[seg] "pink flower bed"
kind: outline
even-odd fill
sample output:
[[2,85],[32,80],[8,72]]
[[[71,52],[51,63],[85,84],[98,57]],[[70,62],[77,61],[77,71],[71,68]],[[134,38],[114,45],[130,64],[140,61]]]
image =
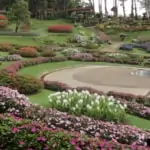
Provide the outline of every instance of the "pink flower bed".
[[[124,149],[133,150],[148,150],[148,147],[138,146],[134,145],[134,144],[130,146],[128,145],[119,144],[116,140],[108,141],[101,139],[84,137],[80,134],[76,132],[71,132],[61,129],[55,129],[49,128],[46,126],[42,124],[40,124],[36,122],[28,121],[9,114],[2,115],[1,113],[0,118],[1,127],[0,130],[0,145],[1,149],[7,149],[14,148],[19,149],[34,150],[41,149],[46,150],[57,149],[78,150],[100,150],[104,149],[111,150],[115,149],[118,150],[126,150]],[[5,127],[5,136],[3,136],[3,127]]]
[[53,26],[49,26],[48,29],[49,32],[54,32],[63,33],[61,32],[65,33],[64,32],[70,33],[68,32],[72,32],[73,28],[73,26],[71,25],[51,25]]
[[52,109],[46,109],[39,106],[34,105],[27,101],[25,96],[21,95],[16,91],[9,89],[10,88],[1,87],[0,106],[0,112],[3,113],[11,113],[16,116],[19,117],[26,119],[30,119],[34,121],[37,121],[42,123],[46,123],[50,128],[55,129],[61,128],[62,129],[70,131],[75,131],[85,135],[87,135],[91,137],[96,137],[100,139],[105,139],[109,141],[114,140],[120,143],[125,144],[132,145],[130,144],[139,145],[146,145],[147,141],[150,137],[150,131],[146,131],[127,125],[115,124],[113,123],[96,120],[84,116],[78,117]]

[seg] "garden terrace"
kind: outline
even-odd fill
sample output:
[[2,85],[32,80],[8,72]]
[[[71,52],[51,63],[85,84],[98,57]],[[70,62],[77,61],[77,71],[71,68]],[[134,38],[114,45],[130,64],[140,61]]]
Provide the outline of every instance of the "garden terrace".
[[[76,26],[71,34],[66,33],[60,35],[56,32],[51,35],[45,30],[51,25],[61,24],[62,20],[52,21],[38,21],[34,20],[30,30],[41,34],[39,38],[19,37],[14,37],[12,41],[15,44],[8,44],[10,41],[10,36],[5,37],[3,42],[0,46],[1,56],[0,86],[7,86],[0,88],[0,110],[1,115],[0,124],[8,127],[6,132],[15,136],[8,136],[11,144],[17,146],[20,144],[26,148],[25,141],[23,141],[23,136],[31,148],[36,146],[36,142],[38,137],[39,148],[43,147],[43,142],[47,143],[52,143],[48,148],[52,147],[53,143],[52,139],[57,139],[57,133],[61,140],[54,140],[57,142],[55,146],[61,145],[61,148],[67,148],[71,146],[70,150],[77,146],[81,149],[83,148],[87,149],[89,148],[94,150],[99,147],[90,148],[92,144],[88,141],[97,140],[92,145],[101,145],[101,141],[107,140],[110,143],[114,143],[110,147],[120,146],[120,150],[124,149],[124,147],[142,149],[149,149],[149,145],[148,141],[150,136],[150,98],[145,95],[148,91],[143,94],[139,92],[133,93],[124,90],[120,91],[111,88],[107,90],[95,88],[98,85],[87,85],[93,80],[102,87],[102,81],[111,84],[109,75],[115,76],[112,81],[117,78],[119,81],[119,73],[115,74],[113,69],[120,69],[121,77],[125,74],[129,77],[130,68],[136,69],[140,68],[149,67],[149,62],[150,56],[143,54],[117,51],[117,47],[115,53],[111,52],[103,51],[102,46],[107,49],[107,44],[101,44],[99,40],[94,36],[89,36],[93,33],[93,29],[88,29],[83,27],[84,33],[88,38],[82,41],[82,35]],[[81,83],[80,85],[74,83],[69,85],[70,79],[67,73],[69,69],[74,73],[73,78]],[[143,88],[149,88],[147,80],[140,78],[138,84]],[[0,136],[0,141],[4,141],[0,146],[8,148],[9,145],[4,136]],[[77,43],[69,42],[68,37],[75,38],[77,33],[79,38],[76,39]],[[78,136],[76,141],[72,140],[72,133],[74,130]],[[96,81],[95,78],[102,78],[104,75],[109,78],[106,80]],[[85,40],[88,44],[91,38],[94,43],[90,43],[90,48],[86,48]],[[26,137],[30,129],[30,134],[36,138]],[[116,86],[121,86],[121,78],[119,84],[112,82]],[[90,66],[92,70],[85,70],[82,68],[87,68]],[[93,76],[91,79],[85,79],[89,75]],[[113,108],[110,106],[117,107],[112,111],[108,111]],[[91,72],[95,72],[97,76],[90,74]],[[46,125],[46,130],[40,127]],[[123,68],[126,68],[127,72],[123,72]],[[136,90],[134,85],[132,84],[132,89]],[[51,48],[53,44],[58,47]],[[64,20],[62,24],[68,24]],[[48,35],[50,40],[46,41]],[[82,70],[75,72],[79,68]],[[11,122],[8,124],[7,118]],[[79,144],[79,138],[82,145]],[[51,43],[51,39],[55,40]],[[125,84],[130,83],[124,81]],[[106,110],[102,112],[102,108]],[[11,113],[11,117],[7,115]],[[88,139],[84,139],[85,135]],[[5,63],[5,60],[10,61]],[[133,82],[133,75],[131,78]],[[18,45],[18,39],[20,40]],[[80,104],[82,103],[84,107]],[[17,119],[12,119],[17,117]],[[39,131],[41,135],[39,136]]]

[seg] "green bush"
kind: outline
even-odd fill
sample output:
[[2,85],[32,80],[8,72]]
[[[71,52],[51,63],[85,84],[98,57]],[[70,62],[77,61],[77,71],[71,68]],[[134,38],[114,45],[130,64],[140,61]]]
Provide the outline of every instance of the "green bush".
[[52,57],[56,56],[56,53],[52,50],[50,51],[45,51],[41,53],[41,56],[46,57]]
[[96,49],[100,46],[98,44],[92,43],[87,43],[84,47],[84,48],[91,49]]
[[0,72],[0,86],[2,86],[9,87],[13,89],[17,89],[20,93],[25,94],[31,94],[39,92],[43,87],[43,85],[41,81],[35,78],[30,76],[16,75],[10,75],[4,72]]

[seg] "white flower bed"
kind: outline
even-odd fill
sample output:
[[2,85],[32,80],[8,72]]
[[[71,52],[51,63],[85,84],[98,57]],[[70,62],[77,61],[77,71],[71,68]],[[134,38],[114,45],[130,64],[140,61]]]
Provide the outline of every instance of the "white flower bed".
[[128,106],[124,105],[124,106],[119,102],[121,101],[116,101],[113,96],[108,97],[103,95],[104,96],[101,96],[95,93],[96,94],[91,94],[87,91],[78,92],[75,90],[69,90],[66,92],[59,92],[52,94],[50,94],[48,98],[49,98],[50,107],[53,108],[55,108],[61,111],[68,112],[72,114],[79,115],[84,115],[92,117],[98,119],[108,120],[110,121],[121,122],[125,120],[126,115],[125,108]]
[[62,51],[63,54],[68,55],[76,54],[80,53],[80,49],[79,51],[77,48],[68,48]]
[[127,54],[117,53],[106,53],[107,56],[112,57],[116,57],[114,58],[118,57],[116,58],[124,57],[128,57],[128,55]]

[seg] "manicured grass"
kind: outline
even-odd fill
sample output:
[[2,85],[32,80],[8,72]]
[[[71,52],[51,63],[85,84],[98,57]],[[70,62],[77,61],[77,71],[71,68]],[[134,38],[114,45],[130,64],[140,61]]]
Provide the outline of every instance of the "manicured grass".
[[34,37],[26,36],[0,36],[0,43],[7,43],[12,44],[27,45],[38,45],[38,41],[37,43],[33,38]]
[[147,120],[136,116],[130,115],[129,115],[127,120],[129,123],[130,124],[139,128],[146,129],[150,129],[150,120]]
[[38,104],[46,108],[49,108],[48,97],[49,94],[53,92],[52,91],[44,89],[41,91],[41,92],[34,95],[28,96],[31,102],[35,104]]

